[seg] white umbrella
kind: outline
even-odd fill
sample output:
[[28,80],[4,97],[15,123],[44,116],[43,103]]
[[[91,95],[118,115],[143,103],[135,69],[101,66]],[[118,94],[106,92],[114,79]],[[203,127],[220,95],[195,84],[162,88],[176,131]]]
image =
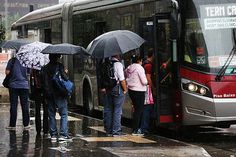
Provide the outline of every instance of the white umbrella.
[[44,49],[51,44],[49,44],[45,43],[36,41],[37,42],[35,42],[21,46],[17,54],[16,53],[16,58],[19,60],[21,65],[25,67],[35,69],[40,70],[42,66],[46,65],[49,61],[48,55],[44,54],[41,53],[43,49]]

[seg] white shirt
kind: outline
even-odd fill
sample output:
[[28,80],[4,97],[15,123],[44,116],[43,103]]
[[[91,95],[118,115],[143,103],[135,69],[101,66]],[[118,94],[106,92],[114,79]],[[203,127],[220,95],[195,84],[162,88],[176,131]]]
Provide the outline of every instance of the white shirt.
[[117,80],[121,81],[125,80],[124,72],[124,68],[122,63],[116,58],[113,57],[111,60],[114,60],[119,62],[114,62],[114,75],[116,79]]

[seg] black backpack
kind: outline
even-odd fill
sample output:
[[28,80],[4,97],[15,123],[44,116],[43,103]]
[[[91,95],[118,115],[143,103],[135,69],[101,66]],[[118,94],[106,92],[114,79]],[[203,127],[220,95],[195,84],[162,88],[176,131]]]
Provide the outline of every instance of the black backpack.
[[117,85],[117,81],[114,74],[114,63],[119,61],[110,60],[106,60],[106,61],[102,63],[101,68],[101,88],[111,89]]

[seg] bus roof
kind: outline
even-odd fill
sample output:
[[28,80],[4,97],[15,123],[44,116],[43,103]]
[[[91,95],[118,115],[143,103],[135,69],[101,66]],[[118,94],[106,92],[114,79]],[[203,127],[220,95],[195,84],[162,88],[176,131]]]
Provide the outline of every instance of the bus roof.
[[[25,15],[13,23],[12,26],[14,28],[18,26],[24,25],[27,24],[36,22],[50,20],[50,19],[61,18],[62,16],[62,12],[65,4],[66,5],[72,5],[73,2],[64,2],[66,3],[59,4],[44,8],[33,11]],[[81,5],[97,1],[99,0],[80,0],[77,5],[81,4]]]
[[63,15],[62,14],[65,6],[72,6],[73,12],[73,14],[83,13],[84,12],[88,12],[95,9],[99,9],[97,7],[103,7],[110,6],[111,8],[111,4],[121,4],[122,6],[122,3],[137,3],[147,1],[152,1],[150,0],[105,0],[77,0],[75,1],[67,2],[44,8],[33,11],[25,15],[18,20],[12,24],[12,29],[16,28],[18,26],[37,22],[44,21],[57,18],[62,18]]
[[12,24],[12,27],[14,27],[22,25],[29,23],[45,20],[52,19],[58,17],[58,18],[61,17],[61,13],[63,4],[58,4],[53,6],[52,6],[36,10],[29,13],[25,15]]

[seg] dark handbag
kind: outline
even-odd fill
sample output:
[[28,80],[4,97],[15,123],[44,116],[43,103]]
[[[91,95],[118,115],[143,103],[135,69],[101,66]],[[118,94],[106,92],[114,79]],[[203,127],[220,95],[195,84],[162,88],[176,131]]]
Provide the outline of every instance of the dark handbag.
[[14,59],[13,57],[12,62],[10,69],[10,73],[6,75],[4,79],[2,84],[5,88],[9,88],[10,80],[10,79],[12,76],[12,72],[13,66],[15,62],[15,57]]

